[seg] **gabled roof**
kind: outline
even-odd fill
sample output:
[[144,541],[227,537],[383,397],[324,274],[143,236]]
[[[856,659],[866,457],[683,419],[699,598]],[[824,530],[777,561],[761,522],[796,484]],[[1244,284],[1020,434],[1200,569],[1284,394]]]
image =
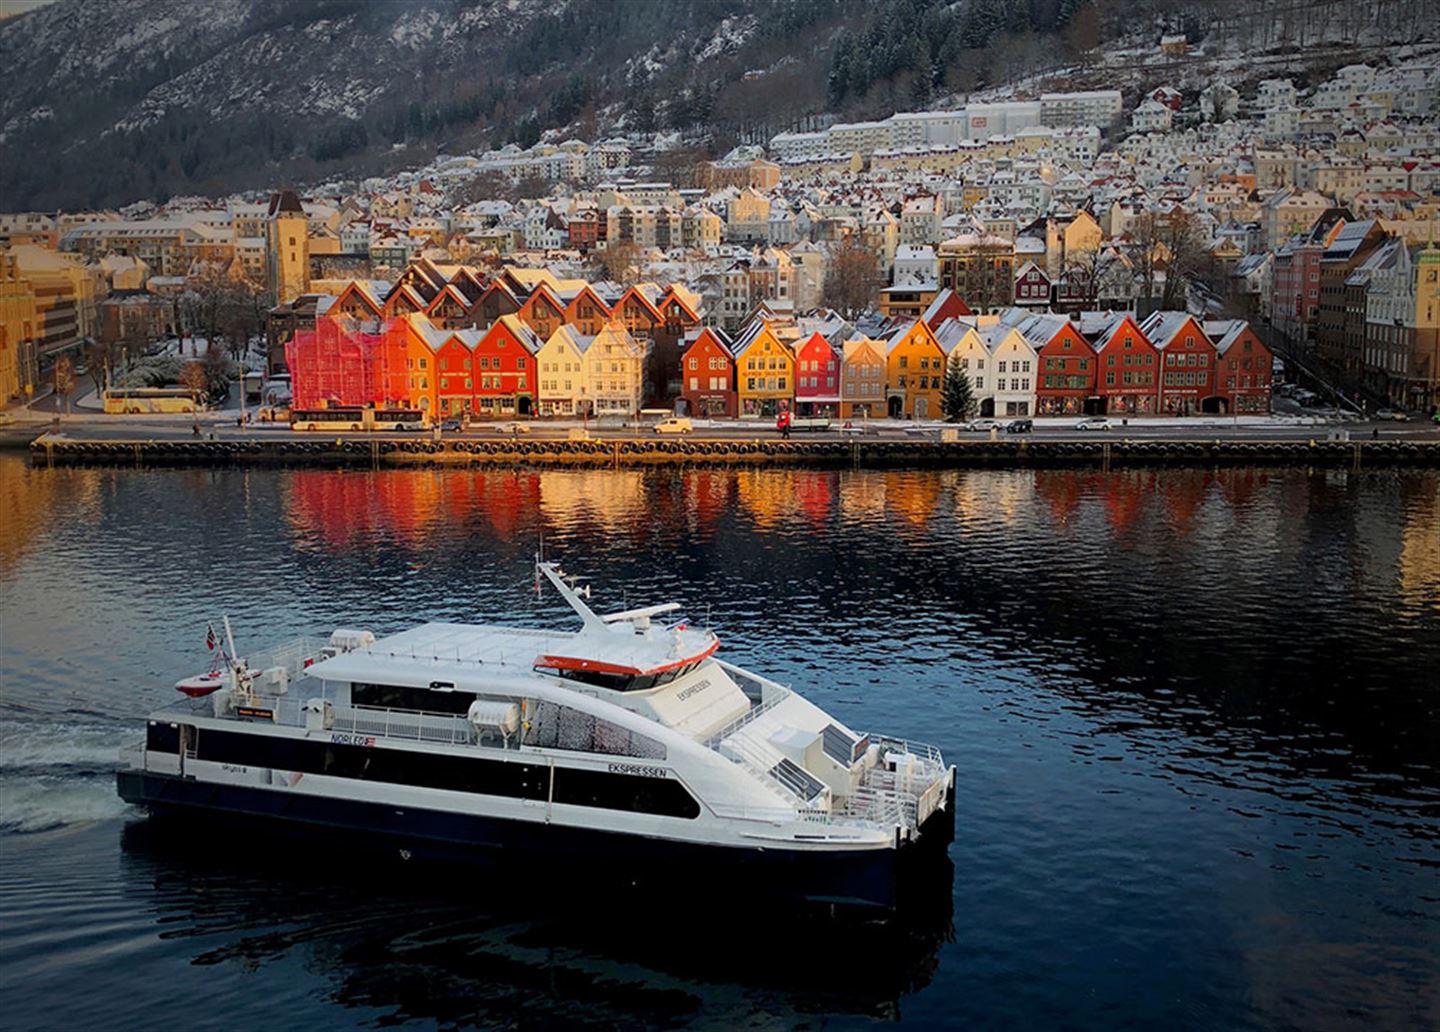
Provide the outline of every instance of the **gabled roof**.
[[944,287],[938,292],[932,302],[921,316],[921,320],[933,331],[945,319],[974,314],[958,294],[948,287]]
[[879,360],[883,361],[885,357],[885,351],[883,342],[864,336],[850,339],[844,342],[842,352],[844,362],[848,363],[854,361],[857,354],[868,348]]
[[485,331],[473,328],[449,331],[444,338],[444,343],[457,342],[468,350],[473,351],[485,335]]
[[1108,346],[1123,338],[1123,330],[1128,326],[1133,326],[1135,334],[1138,338],[1148,343],[1148,339],[1139,324],[1135,322],[1132,314],[1128,312],[1116,313],[1109,323],[1101,328],[1092,339],[1092,344],[1097,352],[1103,351]]
[[566,324],[561,324],[546,342],[545,346],[557,341],[570,346],[583,355],[594,341],[595,337],[581,334],[576,327]]
[[809,347],[817,342],[833,354],[836,354],[836,349],[826,337],[821,333],[816,331],[796,343],[794,350],[797,355],[804,349]]
[[542,283],[538,285],[521,306],[522,310],[532,311],[542,303],[548,304],[562,316],[565,314],[566,306],[564,302],[558,298],[548,285]]
[[770,326],[768,320],[763,318],[754,318],[743,327],[740,334],[735,340],[732,353],[737,358],[741,357],[763,334],[768,333],[771,339],[783,347],[783,343]]
[[637,300],[653,317],[657,321],[663,321],[661,314],[652,301],[638,285],[627,290],[614,307],[617,311],[632,299]]
[[1066,328],[1072,326],[1071,320],[1063,316],[1043,313],[1032,315],[1012,326],[1038,351],[1064,332]]
[[1195,326],[1195,321],[1189,313],[1181,311],[1158,311],[1151,314],[1141,325],[1142,331],[1156,348],[1162,350],[1170,345],[1176,336],[1187,324]]
[[425,311],[432,312],[440,306],[444,300],[449,299],[460,305],[464,309],[468,310],[471,306],[471,302],[453,282],[446,285],[444,289],[437,293]]
[[948,355],[965,340],[968,335],[975,331],[974,322],[951,318],[944,321],[935,332],[937,342],[943,351]]
[[404,320],[420,340],[433,352],[438,351],[451,336],[451,332],[435,325],[422,313],[410,313]]
[[660,300],[658,308],[663,309],[669,302],[675,302],[680,304],[689,318],[698,321],[700,317],[698,313],[699,295],[693,293],[679,284],[672,283]]
[[921,336],[927,336],[938,345],[934,333],[923,319],[907,320],[907,321],[893,330],[885,343],[887,355],[892,352],[910,336],[918,327],[921,331]]
[[687,333],[687,342],[683,350],[687,352],[703,340],[707,338],[717,347],[732,359],[735,355],[734,346],[729,337],[721,329],[714,327],[704,327],[692,336]]
[[544,343],[531,327],[515,314],[506,314],[499,317],[485,334],[487,338],[502,327],[506,330],[524,347],[532,354],[536,353]]
[[1012,335],[1033,350],[1038,351],[1038,347],[1022,333],[1015,328],[1001,323],[997,323],[977,328],[981,341],[989,352],[993,353],[1009,339]]
[[356,280],[349,282],[339,295],[335,297],[332,307],[340,304],[348,297],[353,295],[374,312],[377,317],[381,316],[384,305],[383,300],[374,294],[368,282]]
[[1224,355],[1234,343],[1236,343],[1248,328],[1249,324],[1246,320],[1240,319],[1230,320],[1213,320],[1205,322],[1203,328],[1207,336],[1214,342],[1216,350],[1219,355]]

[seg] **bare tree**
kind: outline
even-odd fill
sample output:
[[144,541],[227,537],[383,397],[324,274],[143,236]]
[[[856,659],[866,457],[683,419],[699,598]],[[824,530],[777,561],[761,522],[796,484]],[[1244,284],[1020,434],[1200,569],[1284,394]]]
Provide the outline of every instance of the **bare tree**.
[[517,198],[522,199],[537,199],[546,197],[550,191],[550,184],[544,179],[536,175],[529,175],[519,180],[515,185],[514,191]]
[[607,247],[595,253],[595,257],[606,279],[626,287],[634,285],[639,279],[640,271],[641,249],[632,241],[611,242]]
[[76,385],[76,380],[73,363],[68,355],[61,355],[56,361],[52,371],[54,391],[63,400],[65,415],[70,414],[70,396]]
[[1067,301],[1086,309],[1093,309],[1097,305],[1101,282],[1105,269],[1105,258],[1103,248],[1098,245],[1092,248],[1080,248],[1065,251],[1061,275],[1068,285]]
[[198,412],[201,397],[205,392],[209,383],[209,377],[204,366],[200,361],[190,361],[182,369],[180,375],[180,382],[189,392],[194,407]]
[[452,207],[463,207],[483,200],[503,200],[512,203],[516,198],[514,184],[504,175],[495,171],[486,171],[449,190],[448,199]]
[[875,253],[854,239],[846,239],[837,243],[830,249],[822,291],[823,303],[848,319],[852,319],[874,306],[881,280]]
[[1013,274],[1009,264],[998,261],[996,257],[979,250],[960,265],[956,289],[970,309],[983,314],[988,313],[991,309],[1008,305],[1013,297]]
[[99,395],[108,388],[111,364],[116,354],[116,346],[102,337],[92,343],[87,353],[86,359],[95,390]]

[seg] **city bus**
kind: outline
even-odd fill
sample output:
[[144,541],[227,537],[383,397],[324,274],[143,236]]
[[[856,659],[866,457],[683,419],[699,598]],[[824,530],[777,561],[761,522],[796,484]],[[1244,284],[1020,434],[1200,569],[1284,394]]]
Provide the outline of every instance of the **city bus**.
[[364,407],[342,407],[318,409],[291,409],[290,414],[291,429],[298,431],[416,431],[425,429],[427,421],[424,413],[417,409],[375,409]]

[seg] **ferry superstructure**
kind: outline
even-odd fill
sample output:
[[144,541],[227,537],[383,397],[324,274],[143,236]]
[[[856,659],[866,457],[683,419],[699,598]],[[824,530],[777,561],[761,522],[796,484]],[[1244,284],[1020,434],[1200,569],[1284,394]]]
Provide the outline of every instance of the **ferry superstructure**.
[[123,750],[117,788],[124,799],[158,814],[266,819],[291,826],[358,834],[403,857],[438,856],[456,860],[580,857],[593,869],[599,861],[762,874],[764,885],[816,902],[894,907],[906,857],[948,844],[953,834],[955,772],[933,746],[851,729],[786,686],[717,658],[717,635],[677,619],[675,602],[598,615],[588,604],[589,593],[552,563],[537,560],[536,568],[581,618],[578,632],[430,622],[378,640],[367,631],[336,630],[327,642],[299,640],[245,660],[220,646],[225,668],[178,683],[187,697],[150,715],[145,743]]

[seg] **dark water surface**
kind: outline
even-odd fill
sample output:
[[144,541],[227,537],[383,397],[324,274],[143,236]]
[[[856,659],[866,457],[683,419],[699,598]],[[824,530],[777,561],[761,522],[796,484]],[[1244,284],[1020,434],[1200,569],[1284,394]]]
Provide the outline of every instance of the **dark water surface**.
[[[1440,1025],[1440,476],[1290,472],[422,472],[29,470],[17,456],[0,456],[0,1026],[8,1028],[314,1028],[380,1025],[810,1027],[897,1020],[924,1026],[1410,1028]],[[181,676],[205,664],[204,624],[228,611],[244,648],[345,624],[387,632],[424,619],[548,622],[563,616],[552,595],[536,604],[529,562],[542,529],[548,550],[589,576],[604,606],[679,599],[718,629],[726,656],[787,681],[854,726],[934,741],[960,769],[953,870],[918,916],[883,927],[841,927],[742,904],[715,909],[703,884],[689,898],[587,894],[583,855],[569,890],[490,875],[363,867],[329,851],[174,840],[128,811],[112,792],[116,752]]]

